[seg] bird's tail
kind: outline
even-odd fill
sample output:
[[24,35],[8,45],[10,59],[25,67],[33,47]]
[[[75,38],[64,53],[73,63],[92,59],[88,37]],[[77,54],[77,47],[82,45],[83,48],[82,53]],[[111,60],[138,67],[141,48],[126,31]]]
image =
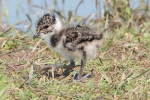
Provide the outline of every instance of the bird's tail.
[[105,28],[100,31],[100,35],[102,35],[110,28],[106,27],[108,28]]
[[104,29],[100,31],[99,40],[98,38],[99,41],[97,45],[97,47],[100,47],[103,43],[103,37],[104,33],[109,29],[107,28]]
[[103,34],[109,29],[107,28],[103,29],[100,31],[100,33],[98,37],[99,40],[103,39]]

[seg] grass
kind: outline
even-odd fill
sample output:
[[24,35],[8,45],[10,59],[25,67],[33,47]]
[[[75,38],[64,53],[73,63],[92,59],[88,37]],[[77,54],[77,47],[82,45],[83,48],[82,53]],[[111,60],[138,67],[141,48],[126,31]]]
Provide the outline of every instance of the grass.
[[[67,75],[63,75],[61,68],[55,72],[55,78],[54,81],[51,77],[51,71],[43,72],[39,71],[42,66],[46,64],[62,64],[69,63],[52,50],[46,46],[45,42],[39,39],[33,40],[33,38],[29,36],[31,33],[18,32],[18,30],[14,28],[9,29],[4,32],[0,32],[0,100],[40,100],[71,100],[69,99],[78,100],[150,100],[150,34],[149,21],[149,17],[141,17],[141,19],[134,19],[134,14],[136,17],[136,9],[135,11],[130,8],[127,1],[125,0],[118,2],[116,0],[112,0],[113,4],[108,2],[108,11],[106,14],[105,19],[101,20],[101,18],[94,20],[90,18],[88,19],[90,20],[87,26],[91,27],[95,25],[100,25],[94,29],[99,29],[99,27],[108,26],[109,30],[104,33],[104,41],[103,46],[99,48],[99,52],[96,59],[88,61],[84,70],[84,75],[92,71],[92,76],[78,83],[73,82],[73,75],[78,72],[79,68],[75,68],[71,73]],[[73,12],[70,12],[68,23],[71,18]],[[120,18],[124,21],[115,21]],[[76,64],[80,64],[80,61],[76,61]],[[81,20],[77,20],[79,24],[83,19]],[[139,6],[137,12],[141,10]],[[76,9],[77,10],[80,3],[79,3]],[[88,16],[92,16],[92,14]],[[108,1],[104,2],[107,3]]]
[[[16,33],[12,38],[11,32],[7,32],[1,39],[0,68],[1,72],[0,83],[0,97],[7,100],[12,99],[17,99],[24,100],[28,99],[39,100],[44,100],[48,99],[50,100],[55,99],[59,100],[60,99],[77,99],[81,100],[94,99],[127,99],[131,100],[136,99],[146,100],[150,99],[150,84],[149,86],[150,80],[150,47],[149,40],[150,36],[145,36],[140,34],[136,36],[138,34],[133,34],[129,32],[122,36],[122,30],[121,28],[115,32],[118,32],[108,36],[105,36],[103,46],[99,50],[100,52],[95,60],[89,60],[85,68],[84,73],[89,73],[93,68],[93,73],[91,77],[86,79],[81,82],[74,83],[72,80],[73,79],[72,75],[80,69],[77,68],[67,76],[65,77],[61,74],[61,70],[57,71],[57,74],[60,74],[60,76],[56,76],[55,80],[50,79],[50,73],[47,75],[41,73],[38,68],[44,64],[60,63],[59,60],[59,56],[52,50],[46,47],[46,45],[44,41],[39,42],[38,47],[35,48],[36,44],[39,40],[38,39],[34,40],[30,37],[21,35]],[[29,78],[29,74],[31,71],[31,65],[34,69],[33,74],[31,72],[32,81],[31,79],[30,85],[28,84]],[[66,61],[61,57],[61,63],[66,63]],[[148,34],[146,32],[142,34]],[[77,63],[81,63],[78,60]],[[34,61],[34,64],[31,62]]]

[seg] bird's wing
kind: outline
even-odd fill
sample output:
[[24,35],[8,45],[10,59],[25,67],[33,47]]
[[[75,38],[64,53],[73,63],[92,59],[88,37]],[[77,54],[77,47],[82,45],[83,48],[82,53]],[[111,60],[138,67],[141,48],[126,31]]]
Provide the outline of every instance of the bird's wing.
[[69,50],[74,51],[82,47],[78,45],[82,44],[85,44],[87,42],[92,42],[94,40],[98,40],[102,39],[102,37],[103,35],[99,33],[97,33],[89,29],[89,28],[77,25],[76,27],[69,28],[65,30],[64,34],[65,38],[63,42],[64,47],[68,48]]

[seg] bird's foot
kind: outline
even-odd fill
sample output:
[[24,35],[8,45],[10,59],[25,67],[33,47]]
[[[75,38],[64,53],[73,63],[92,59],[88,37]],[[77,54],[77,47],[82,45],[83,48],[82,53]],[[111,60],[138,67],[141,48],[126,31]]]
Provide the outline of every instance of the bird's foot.
[[76,72],[75,75],[73,77],[73,82],[76,82],[74,83],[79,82],[87,78],[90,78],[92,76],[93,70],[91,70],[91,72],[87,74],[80,77],[79,76]]
[[54,79],[54,71],[57,71],[55,70],[61,68],[62,69],[66,69],[65,73],[64,73],[65,75],[67,71],[68,72],[74,68],[80,65],[75,66],[74,64],[64,65],[59,65],[54,64],[50,65],[44,65],[40,67],[40,71],[50,70],[52,74],[52,79]]

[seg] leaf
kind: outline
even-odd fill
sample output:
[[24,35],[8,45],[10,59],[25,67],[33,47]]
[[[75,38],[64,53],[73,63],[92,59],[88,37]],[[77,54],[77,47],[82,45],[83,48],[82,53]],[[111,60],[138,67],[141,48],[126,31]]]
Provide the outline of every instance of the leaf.
[[112,80],[105,74],[107,73],[102,72],[103,74],[104,79],[105,78],[108,83],[112,83]]
[[128,15],[131,15],[131,12],[129,7],[128,6],[125,10]]
[[28,80],[29,85],[30,85],[32,78],[34,69],[33,71],[33,64],[30,69],[29,76],[29,82]]

